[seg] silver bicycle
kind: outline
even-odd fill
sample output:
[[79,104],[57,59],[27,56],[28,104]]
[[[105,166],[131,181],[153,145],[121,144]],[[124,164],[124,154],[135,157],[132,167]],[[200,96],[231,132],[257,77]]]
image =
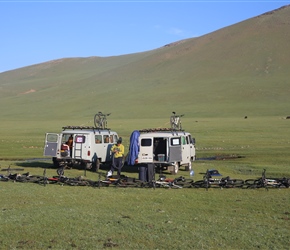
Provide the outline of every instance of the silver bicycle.
[[99,113],[95,114],[94,119],[94,124],[96,128],[105,129],[107,128],[107,116],[111,115],[109,114],[111,113],[107,114],[103,114],[102,112],[97,112]]
[[170,118],[171,129],[176,130],[182,130],[181,119],[181,117],[185,116],[183,115],[176,115],[176,113],[174,112],[172,112],[173,114]]

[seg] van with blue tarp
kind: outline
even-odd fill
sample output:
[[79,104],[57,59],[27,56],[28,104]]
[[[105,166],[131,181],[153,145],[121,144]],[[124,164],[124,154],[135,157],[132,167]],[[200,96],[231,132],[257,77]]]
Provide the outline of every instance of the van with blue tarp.
[[150,165],[154,164],[156,171],[169,170],[173,174],[177,174],[180,167],[185,165],[185,169],[189,171],[192,169],[192,163],[195,159],[195,140],[188,131],[186,132],[180,128],[169,128],[144,129],[133,131],[130,137],[130,142],[129,151],[127,157],[127,164],[133,166],[142,166],[150,164]]

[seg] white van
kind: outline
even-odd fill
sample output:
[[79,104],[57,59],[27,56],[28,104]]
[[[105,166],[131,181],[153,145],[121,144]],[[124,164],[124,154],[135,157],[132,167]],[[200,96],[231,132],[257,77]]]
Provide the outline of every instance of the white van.
[[[63,127],[63,131],[60,133],[46,133],[44,152],[44,156],[51,156],[56,167],[71,167],[75,164],[80,164],[86,169],[92,169],[99,171],[100,163],[111,162],[111,156],[110,149],[118,141],[118,134],[110,129],[106,129],[94,127],[69,126],[67,127]],[[71,143],[69,142],[69,138],[71,138]]]
[[154,164],[157,170],[162,170],[167,169],[173,174],[177,174],[180,166],[185,166],[185,170],[191,170],[192,166],[192,163],[195,159],[195,139],[191,135],[191,134],[182,130],[174,130],[165,128],[163,129],[154,129],[136,130],[131,134],[130,141],[130,146],[127,161],[128,165],[139,165]]

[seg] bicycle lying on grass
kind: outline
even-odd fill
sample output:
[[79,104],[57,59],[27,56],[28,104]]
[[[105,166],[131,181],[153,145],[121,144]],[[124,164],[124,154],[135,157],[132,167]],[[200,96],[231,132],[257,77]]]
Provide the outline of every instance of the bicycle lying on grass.
[[166,178],[166,176],[164,175],[159,175],[159,178],[155,181],[154,179],[152,182],[154,188],[161,188],[159,187],[166,188],[171,188],[175,189],[186,188],[192,187],[192,184],[195,182],[191,179],[187,179],[181,176],[177,178],[172,179],[170,178]]
[[200,173],[204,175],[202,180],[197,181],[193,183],[193,186],[197,188],[206,188],[207,191],[208,189],[209,188],[239,188],[243,187],[244,183],[245,182],[241,179],[233,179],[229,177],[229,176],[218,179],[216,179],[212,178],[211,172],[208,170],[204,173]]
[[245,188],[254,188],[252,189],[261,188],[265,188],[267,191],[268,189],[269,188],[289,188],[290,184],[290,178],[267,178],[266,175],[266,169],[263,169],[262,176],[256,179],[249,179],[245,180]]
[[203,179],[195,182],[193,179],[187,179],[181,176],[173,179],[167,178],[163,175],[159,175],[159,179],[146,182],[130,177],[124,176],[126,175],[106,177],[106,173],[98,172],[98,180],[94,181],[81,176],[72,178],[61,175],[50,177],[46,177],[46,170],[45,168],[42,175],[30,175],[29,172],[22,174],[17,173],[13,174],[9,171],[6,175],[0,174],[0,181],[9,181],[27,183],[37,183],[44,186],[48,184],[54,184],[74,186],[86,186],[102,188],[103,187],[120,187],[125,188],[129,187],[144,188],[168,188],[172,189],[191,188],[206,188],[207,191],[210,188],[242,188],[246,189],[253,188],[265,188],[268,190],[269,187],[276,188],[290,188],[290,178],[282,177],[284,178],[266,178],[265,169],[262,173],[262,177],[255,179],[248,179],[244,181],[240,179],[233,179],[228,176],[218,179],[212,178],[212,172],[208,170],[203,174]]
[[40,182],[45,180],[44,176],[38,175],[30,175],[28,171],[27,173],[22,174],[14,173],[16,174],[2,175],[0,176],[0,180],[3,181],[7,181],[31,183],[40,183]]

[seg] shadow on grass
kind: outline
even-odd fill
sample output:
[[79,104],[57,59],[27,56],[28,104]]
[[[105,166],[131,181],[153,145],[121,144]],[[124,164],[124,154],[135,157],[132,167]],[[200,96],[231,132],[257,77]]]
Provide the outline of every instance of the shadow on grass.
[[55,168],[52,162],[53,161],[35,161],[25,160],[27,161],[13,163],[17,166],[27,168]]
[[[30,159],[32,160],[28,160],[16,162],[13,165],[24,168],[33,168],[52,169],[56,169],[57,171],[57,167],[54,166],[51,160],[52,159],[42,160],[38,160]],[[139,167],[137,166],[130,166],[125,164],[122,168],[122,173],[130,173],[139,174]],[[111,166],[111,164],[107,163],[100,165],[100,169],[98,169],[102,172],[106,172],[110,170]],[[156,174],[168,175],[172,175],[166,170],[156,170]],[[77,164],[72,167],[72,169],[81,170],[85,170],[83,166]],[[176,175],[182,175],[182,173],[185,173],[189,171],[182,169],[179,169],[179,173]],[[93,169],[88,169],[85,171],[92,172],[97,172]],[[66,171],[69,171],[69,168],[65,168]],[[11,166],[12,171],[13,170],[14,166]]]

